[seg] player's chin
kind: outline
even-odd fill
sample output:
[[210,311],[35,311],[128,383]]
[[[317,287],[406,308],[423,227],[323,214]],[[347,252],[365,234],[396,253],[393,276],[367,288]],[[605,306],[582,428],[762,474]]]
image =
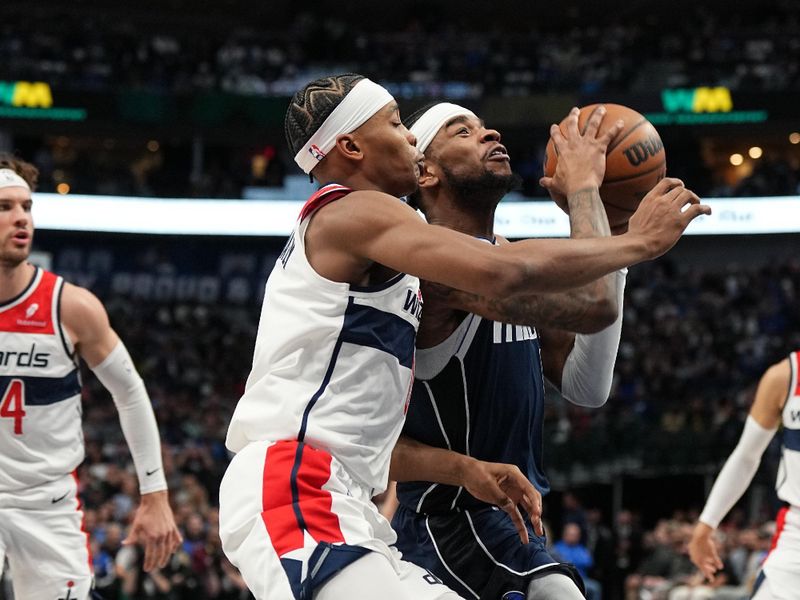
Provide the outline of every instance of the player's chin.
[[511,164],[509,159],[487,159],[485,162],[487,169],[499,174],[510,175],[512,171]]

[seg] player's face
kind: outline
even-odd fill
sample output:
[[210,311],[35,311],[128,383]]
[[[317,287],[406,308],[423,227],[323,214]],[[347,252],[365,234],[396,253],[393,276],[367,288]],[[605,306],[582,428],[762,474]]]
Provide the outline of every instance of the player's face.
[[505,147],[500,143],[502,135],[496,130],[486,128],[482,120],[469,116],[460,116],[449,120],[436,135],[429,147],[435,151],[436,161],[456,176],[472,178],[488,173],[505,177],[511,175],[510,158]]
[[26,260],[30,252],[33,235],[33,223],[31,215],[32,200],[30,191],[23,187],[8,187],[0,189],[0,266],[14,267]]
[[391,102],[372,117],[354,133],[354,138],[362,147],[364,158],[361,167],[368,178],[380,186],[380,191],[397,196],[405,196],[416,190],[420,165],[423,155],[415,148],[416,140],[402,123],[396,103]]

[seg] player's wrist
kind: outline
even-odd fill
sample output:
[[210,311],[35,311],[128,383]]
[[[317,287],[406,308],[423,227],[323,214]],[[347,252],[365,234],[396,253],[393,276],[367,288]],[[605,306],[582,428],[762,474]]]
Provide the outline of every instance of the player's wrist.
[[168,502],[168,492],[167,488],[162,490],[159,490],[141,493],[140,503],[143,505],[153,505]]
[[693,534],[693,538],[697,539],[706,537],[710,537],[714,532],[715,528],[708,524],[701,521],[698,521],[694,529]]
[[600,184],[595,178],[583,178],[575,181],[565,184],[564,189],[568,204],[570,204],[575,200],[587,193],[591,194],[596,193],[599,200],[599,190]]

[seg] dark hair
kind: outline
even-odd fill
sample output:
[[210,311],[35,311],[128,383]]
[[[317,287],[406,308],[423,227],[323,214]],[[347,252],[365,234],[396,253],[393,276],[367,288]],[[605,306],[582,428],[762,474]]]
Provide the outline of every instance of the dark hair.
[[444,101],[435,101],[427,104],[417,110],[403,120],[405,127],[409,129],[429,110],[435,106],[442,103]]
[[319,128],[325,120],[359,81],[365,78],[361,75],[349,73],[314,80],[294,94],[287,111],[285,119],[285,135],[291,152],[295,155]]
[[34,165],[7,153],[0,153],[0,169],[9,169],[15,172],[26,181],[32,191],[34,191],[38,182],[39,171]]

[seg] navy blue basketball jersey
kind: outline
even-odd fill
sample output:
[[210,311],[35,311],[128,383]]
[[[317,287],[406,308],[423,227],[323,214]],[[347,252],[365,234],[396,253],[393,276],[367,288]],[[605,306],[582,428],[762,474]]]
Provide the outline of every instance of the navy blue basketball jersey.
[[[416,356],[416,379],[403,433],[425,444],[449,449],[486,461],[516,464],[543,495],[550,490],[543,468],[543,438],[544,382],[538,335],[533,327],[497,323],[470,313],[450,337],[435,347],[418,350]],[[397,484],[399,502],[413,511],[430,514],[486,506],[462,488],[426,482],[408,482]]]

